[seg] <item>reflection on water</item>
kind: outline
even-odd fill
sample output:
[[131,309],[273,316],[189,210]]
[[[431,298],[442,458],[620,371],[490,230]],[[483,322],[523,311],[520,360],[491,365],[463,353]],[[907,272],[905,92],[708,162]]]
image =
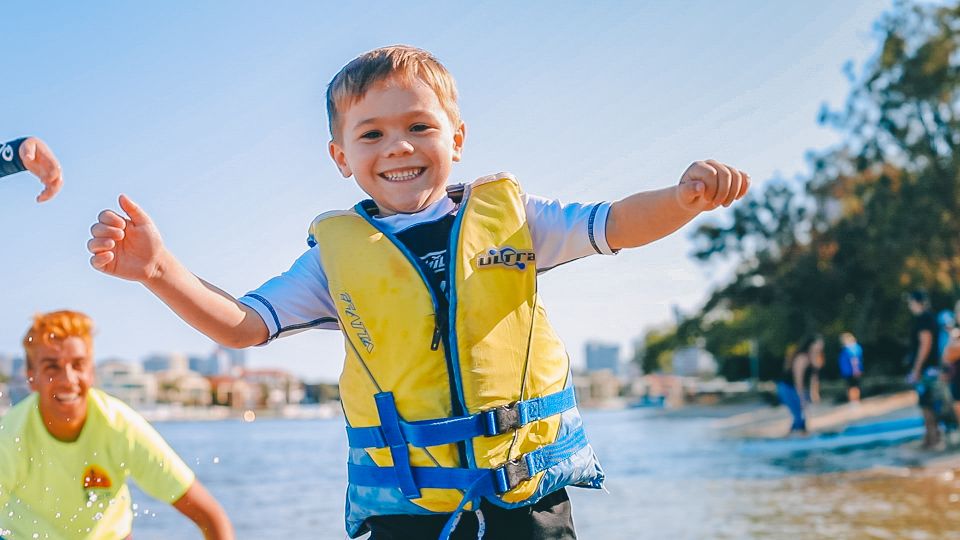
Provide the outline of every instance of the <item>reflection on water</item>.
[[[915,458],[916,453],[900,448],[878,448],[842,454],[820,454],[772,459],[740,455],[736,442],[719,439],[707,419],[659,419],[643,411],[588,412],[585,416],[586,429],[608,474],[608,492],[570,489],[580,539],[792,538],[960,539],[960,473],[900,467]],[[240,538],[344,538],[342,515],[345,484],[345,443],[340,421],[258,421],[251,423],[234,422],[158,424],[159,430],[192,467],[230,513]],[[191,524],[170,508],[135,492],[135,498],[150,514],[135,518],[135,537],[139,540],[176,537],[199,537]]]

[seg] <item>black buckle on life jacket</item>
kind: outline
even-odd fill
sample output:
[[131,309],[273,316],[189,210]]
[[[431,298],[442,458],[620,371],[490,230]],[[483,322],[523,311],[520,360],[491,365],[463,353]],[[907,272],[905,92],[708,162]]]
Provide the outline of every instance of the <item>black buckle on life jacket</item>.
[[533,476],[524,455],[507,462],[495,469],[496,473],[498,488],[501,494],[516,488],[522,482],[531,479]]
[[518,429],[523,426],[520,411],[517,401],[509,404],[483,411],[485,419],[486,436],[494,436]]
[[459,183],[461,184],[450,185],[446,187],[446,192],[448,197],[456,204],[460,204],[463,198],[465,187],[464,183]]

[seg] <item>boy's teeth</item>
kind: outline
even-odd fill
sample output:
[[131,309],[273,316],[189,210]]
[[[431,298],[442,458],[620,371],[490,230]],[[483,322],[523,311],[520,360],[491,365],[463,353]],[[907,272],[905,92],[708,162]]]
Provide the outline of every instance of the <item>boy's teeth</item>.
[[417,176],[422,170],[422,168],[418,168],[416,169],[412,169],[400,171],[392,171],[383,173],[383,176],[387,179],[391,181],[402,181],[411,179]]

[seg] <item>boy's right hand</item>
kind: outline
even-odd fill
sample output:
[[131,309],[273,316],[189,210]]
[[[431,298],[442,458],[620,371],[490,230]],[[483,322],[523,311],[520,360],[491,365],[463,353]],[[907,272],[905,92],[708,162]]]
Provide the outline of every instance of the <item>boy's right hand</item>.
[[90,260],[91,265],[104,273],[128,280],[143,282],[159,276],[162,270],[161,260],[165,250],[158,230],[148,215],[135,203],[125,195],[120,195],[119,204],[126,217],[111,210],[104,210],[99,214],[97,222],[91,228],[92,237],[87,244],[88,251],[93,254]]

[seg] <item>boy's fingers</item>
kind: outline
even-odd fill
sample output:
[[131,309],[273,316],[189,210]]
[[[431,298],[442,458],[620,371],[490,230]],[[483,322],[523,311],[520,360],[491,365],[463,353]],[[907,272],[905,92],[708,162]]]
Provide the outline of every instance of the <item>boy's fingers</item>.
[[714,205],[718,206],[724,203],[727,198],[731,188],[732,176],[728,167],[718,161],[710,159],[706,162],[716,170],[717,189],[711,201]]
[[90,258],[90,262],[93,267],[99,270],[103,271],[105,266],[112,262],[114,258],[114,253],[111,251],[104,251],[94,255]]
[[87,244],[87,248],[90,253],[95,254],[114,249],[117,243],[113,239],[107,238],[101,238],[99,237],[88,240]]
[[130,219],[134,225],[140,225],[147,224],[151,222],[149,215],[138,205],[131,199],[122,193],[119,197],[119,202],[120,206]]
[[739,199],[746,195],[749,189],[751,182],[751,178],[749,174],[742,171],[740,171],[743,178],[743,180],[740,191],[737,196],[737,199]]
[[102,238],[116,240],[118,241],[123,239],[125,235],[124,229],[108,226],[98,222],[91,226],[91,233],[94,238]]
[[741,190],[741,185],[743,181],[742,174],[740,171],[732,167],[728,167],[731,175],[731,184],[727,196],[723,202],[723,206],[728,207],[735,201]]
[[108,226],[124,229],[126,225],[126,220],[111,210],[102,210],[98,216],[98,222]]

